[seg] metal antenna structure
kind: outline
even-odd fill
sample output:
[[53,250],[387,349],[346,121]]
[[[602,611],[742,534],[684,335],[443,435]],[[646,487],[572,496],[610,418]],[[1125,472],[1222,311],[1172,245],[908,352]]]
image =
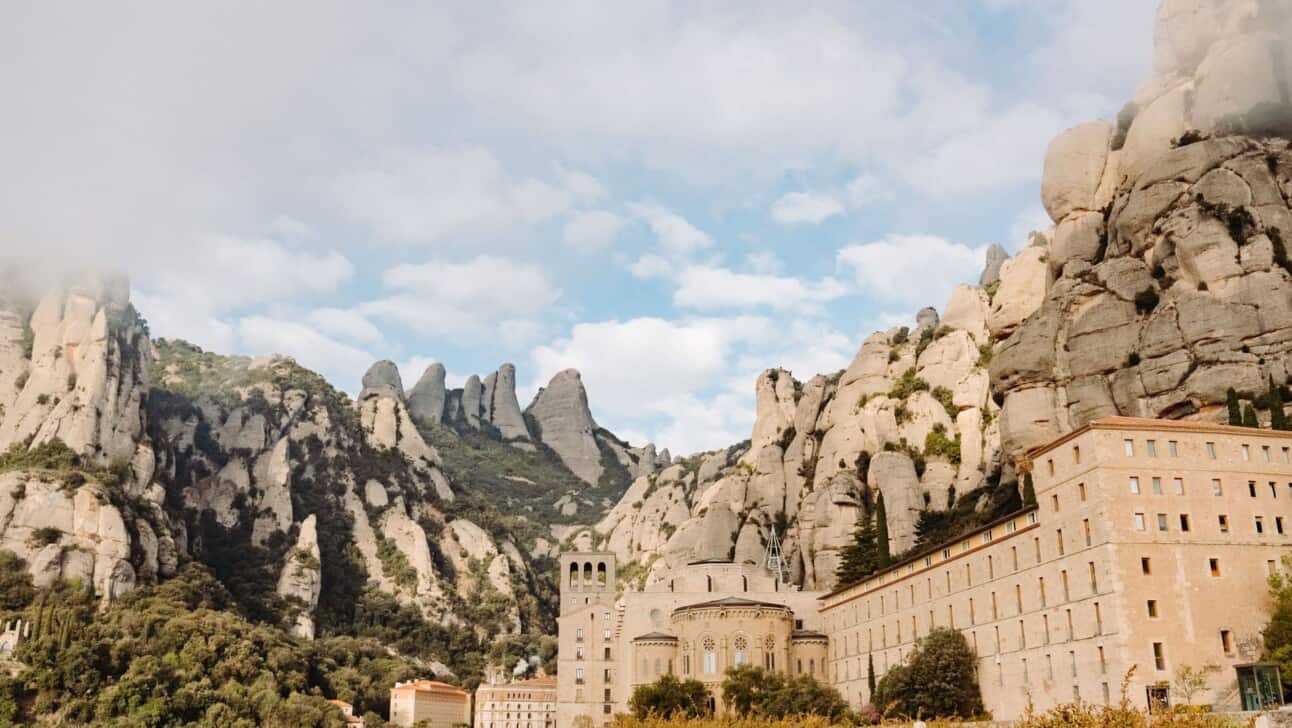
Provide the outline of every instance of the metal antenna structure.
[[785,565],[780,540],[777,534],[775,524],[771,529],[770,539],[766,546],[765,555],[765,561],[766,567],[773,576],[777,584],[785,584],[785,578],[784,571]]

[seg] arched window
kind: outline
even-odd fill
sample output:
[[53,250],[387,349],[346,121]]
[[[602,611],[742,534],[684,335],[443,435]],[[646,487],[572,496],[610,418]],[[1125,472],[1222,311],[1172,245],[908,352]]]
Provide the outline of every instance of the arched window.
[[810,658],[809,663],[809,676],[815,676],[815,662],[814,658]]
[[742,576],[742,592],[748,592],[748,580],[747,576]]
[[597,582],[598,586],[605,586],[607,582],[607,569],[606,564],[603,562],[597,564]]
[[592,577],[592,566],[590,562],[586,562],[583,566],[583,583],[585,586],[589,586],[593,584]]
[[743,635],[738,635],[734,641],[734,666],[740,666],[748,664],[748,642]]
[[703,649],[703,671],[707,674],[712,674],[717,672],[716,650],[716,645],[713,639],[706,637],[703,641],[702,645]]
[[578,580],[579,568],[576,563],[571,563],[569,570],[569,586],[573,589],[578,590]]
[[654,675],[659,676],[661,673],[661,661],[659,657],[656,657],[654,661]]
[[646,656],[642,658],[641,674],[643,678],[649,677],[649,660]]
[[772,635],[768,635],[764,641],[764,668],[770,671],[775,669],[775,656],[774,652],[775,646],[775,641]]

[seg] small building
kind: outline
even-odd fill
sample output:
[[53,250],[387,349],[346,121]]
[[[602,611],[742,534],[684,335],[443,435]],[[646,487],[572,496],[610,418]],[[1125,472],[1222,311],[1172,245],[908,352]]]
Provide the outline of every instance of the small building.
[[347,728],[365,728],[365,720],[361,717],[355,717],[352,704],[339,700],[329,700],[328,702],[336,707],[342,712]]
[[483,684],[477,688],[475,696],[475,728],[554,728],[556,721],[557,678],[544,676],[526,680],[502,684]]
[[391,689],[390,708],[390,721],[393,725],[410,726],[420,721],[429,721],[431,728],[449,728],[470,724],[470,696],[464,690],[440,681],[428,680],[415,680],[398,683]]

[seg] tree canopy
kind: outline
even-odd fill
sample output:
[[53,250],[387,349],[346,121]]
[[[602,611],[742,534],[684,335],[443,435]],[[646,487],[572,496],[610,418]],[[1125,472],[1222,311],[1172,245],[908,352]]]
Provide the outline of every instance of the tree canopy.
[[962,634],[954,629],[937,628],[920,640],[905,663],[890,668],[877,685],[872,702],[884,712],[897,715],[931,717],[974,717],[982,714],[984,709],[980,689],[974,671],[976,657]]
[[739,715],[778,720],[794,716],[820,716],[839,721],[849,713],[849,707],[837,691],[807,675],[789,676],[757,667],[745,665],[729,669],[722,688],[724,701],[730,710]]
[[702,717],[709,714],[708,702],[709,694],[703,683],[694,679],[680,680],[672,674],[665,674],[654,682],[638,686],[634,691],[629,704],[630,709],[637,718],[645,718],[650,716],[665,717]]

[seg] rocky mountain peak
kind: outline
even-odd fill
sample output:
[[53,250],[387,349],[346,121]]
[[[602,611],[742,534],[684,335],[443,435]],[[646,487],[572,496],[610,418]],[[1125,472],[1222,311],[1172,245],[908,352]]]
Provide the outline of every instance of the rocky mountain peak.
[[362,390],[360,396],[360,400],[375,396],[387,396],[401,400],[405,399],[401,376],[397,366],[394,362],[387,360],[382,360],[372,364],[362,377]]
[[533,421],[540,440],[558,454],[568,468],[588,483],[596,483],[602,474],[601,453],[595,435],[597,428],[589,407],[587,394],[579,372],[574,369],[566,369],[554,375],[547,385],[539,390],[524,414]]
[[446,370],[443,364],[437,362],[428,366],[408,395],[408,407],[413,417],[421,422],[438,424],[444,421],[447,394],[446,385]]

